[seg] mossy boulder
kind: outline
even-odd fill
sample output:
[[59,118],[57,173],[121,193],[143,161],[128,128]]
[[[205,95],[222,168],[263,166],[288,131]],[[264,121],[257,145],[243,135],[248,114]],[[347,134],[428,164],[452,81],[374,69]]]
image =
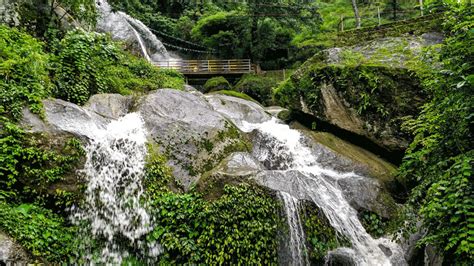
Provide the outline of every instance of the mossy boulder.
[[273,90],[277,85],[277,82],[272,78],[255,75],[244,75],[241,79],[236,85],[234,89],[237,91],[244,93],[256,100],[260,103],[265,106],[271,105],[273,102],[272,98]]
[[206,93],[215,91],[226,90],[231,90],[232,88],[231,84],[223,77],[221,76],[217,76],[219,77],[214,77],[206,81],[206,82],[204,85],[204,92]]
[[337,65],[328,65],[324,66],[316,65],[311,67],[299,77],[295,76],[279,88],[275,95],[276,100],[285,106],[312,116],[317,119],[358,135],[365,137],[389,152],[400,152],[407,148],[411,137],[400,129],[404,117],[416,115],[420,106],[424,103],[426,95],[422,88],[416,72],[407,69],[364,65],[357,66]]
[[175,178],[182,184],[185,189],[189,189],[203,174],[217,166],[221,160],[233,152],[247,151],[252,147],[241,131],[223,115],[215,111],[202,95],[167,89],[162,89],[149,94],[140,101],[137,108],[144,120],[150,137],[160,148],[160,152],[167,156]]

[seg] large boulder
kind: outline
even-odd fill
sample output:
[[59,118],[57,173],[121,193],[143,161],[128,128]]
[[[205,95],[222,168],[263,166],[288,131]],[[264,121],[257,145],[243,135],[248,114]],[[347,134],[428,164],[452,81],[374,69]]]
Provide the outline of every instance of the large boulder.
[[301,121],[310,117],[317,125],[319,121],[344,130],[351,134],[364,137],[380,147],[389,155],[395,157],[394,161],[399,160],[411,140],[410,136],[401,130],[401,125],[405,117],[417,115],[419,107],[425,102],[426,97],[417,74],[419,68],[428,68],[439,67],[428,61],[421,61],[418,56],[424,47],[440,43],[443,39],[442,34],[431,32],[418,36],[389,37],[359,44],[349,47],[338,47],[325,50],[317,54],[307,61],[292,75],[290,79],[280,86],[275,95],[277,102],[299,114],[295,118]]
[[214,168],[223,159],[232,152],[248,150],[250,147],[242,133],[222,115],[214,110],[204,97],[186,92],[166,89],[162,89],[151,93],[142,99],[137,109],[141,114],[151,138],[169,158],[169,163],[173,168],[175,176],[186,189],[196,182],[202,174]]
[[132,96],[125,96],[117,94],[97,94],[92,96],[84,106],[85,108],[94,112],[104,117],[112,119],[117,119],[125,115],[130,112],[133,106],[134,102]]
[[225,95],[213,94],[211,95],[207,95],[206,98],[210,105],[219,113],[220,113],[229,119],[236,125],[239,127],[243,127],[243,121],[250,123],[261,123],[267,121],[271,119],[271,115],[266,112],[262,106],[254,102],[239,98]]
[[32,261],[31,257],[15,240],[11,238],[7,235],[0,231],[0,265],[26,265]]

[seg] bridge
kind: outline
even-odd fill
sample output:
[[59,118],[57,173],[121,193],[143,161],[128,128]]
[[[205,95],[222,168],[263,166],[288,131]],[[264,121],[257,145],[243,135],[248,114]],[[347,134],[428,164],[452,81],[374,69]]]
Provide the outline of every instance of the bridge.
[[216,75],[240,75],[255,72],[255,67],[252,66],[250,59],[239,59],[217,60],[190,60],[172,59],[168,60],[153,62],[154,65],[160,68],[173,69],[187,76],[209,76]]

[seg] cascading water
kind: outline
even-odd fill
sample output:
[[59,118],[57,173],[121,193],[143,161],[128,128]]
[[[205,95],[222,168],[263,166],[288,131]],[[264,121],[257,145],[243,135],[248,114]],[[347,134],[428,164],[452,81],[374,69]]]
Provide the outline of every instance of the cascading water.
[[[264,185],[274,189],[290,193],[297,197],[310,199],[317,204],[327,217],[334,228],[340,233],[348,237],[352,244],[352,250],[345,248],[340,250],[346,255],[351,256],[353,261],[359,265],[406,265],[400,247],[387,239],[373,239],[366,231],[358,219],[356,210],[352,208],[346,200],[337,184],[338,179],[351,177],[356,178],[362,178],[354,173],[340,173],[332,169],[323,168],[318,162],[317,158],[308,147],[302,144],[302,135],[296,130],[290,129],[288,125],[282,124],[273,117],[271,120],[257,124],[243,122],[241,127],[243,131],[249,132],[255,130],[261,135],[261,139],[254,149],[254,154],[269,170],[266,174]],[[291,174],[297,172],[291,180],[285,179]],[[295,216],[297,214],[289,214],[288,219]],[[301,239],[295,242],[302,243],[305,239]],[[285,208],[289,208],[287,202]]]
[[289,231],[288,234],[288,241],[284,244],[287,246],[286,249],[289,250],[289,255],[290,261],[286,261],[281,263],[297,266],[309,265],[308,256],[307,258],[304,233],[299,213],[300,209],[298,205],[298,199],[285,192],[281,191],[277,194],[283,203],[285,214],[287,218],[287,223]]
[[[84,170],[87,181],[87,190],[85,191],[83,203],[72,208],[72,221],[81,228],[81,235],[83,235],[85,254],[82,259],[88,262],[119,263],[127,256],[127,247],[136,248],[142,252],[143,257],[156,257],[161,252],[161,248],[158,244],[148,245],[142,240],[143,236],[152,230],[152,219],[147,211],[146,205],[142,204],[144,190],[141,184],[144,173],[145,158],[147,153],[146,144],[146,132],[141,117],[136,113],[131,113],[107,125],[105,129],[91,128],[87,135],[92,138],[90,144],[86,147],[87,159]],[[102,254],[91,254],[87,250],[91,244],[102,246]]]
[[96,0],[96,6],[100,16],[98,20],[97,26],[100,31],[108,32],[111,33],[113,38],[126,41],[132,39],[136,39],[143,55],[148,61],[153,61],[168,60],[172,59],[170,55],[160,40],[151,32],[149,28],[140,21],[123,12],[113,12],[111,7],[106,0]]

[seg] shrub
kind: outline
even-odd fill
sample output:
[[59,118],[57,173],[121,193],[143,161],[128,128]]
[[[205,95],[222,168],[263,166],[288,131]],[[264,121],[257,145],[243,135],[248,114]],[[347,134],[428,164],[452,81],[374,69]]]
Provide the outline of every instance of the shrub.
[[[2,118],[3,127],[0,133],[0,190],[6,190],[18,193],[15,200],[28,200],[43,201],[48,198],[47,191],[50,186],[61,180],[74,169],[84,156],[84,152],[76,139],[72,138],[66,141],[60,150],[54,150],[39,147],[39,143],[38,138],[28,135],[20,128],[16,125]],[[65,203],[56,201],[67,195],[56,189],[54,202],[61,205]]]
[[219,77],[214,77],[206,81],[205,85],[204,86],[204,92],[206,93],[221,90],[230,90],[231,88],[231,86],[229,82],[223,77],[221,76],[217,76]]
[[277,210],[278,206],[274,199],[261,189],[250,185],[241,185],[237,186],[225,186],[223,195],[218,199],[212,202],[205,201],[200,195],[192,193],[184,194],[178,194],[171,192],[160,192],[154,188],[151,196],[156,220],[156,225],[152,233],[148,237],[148,241],[157,241],[162,244],[166,251],[160,258],[162,264],[237,264],[250,265],[261,264],[265,265],[276,264],[278,240],[276,235],[277,231],[278,217]]
[[16,240],[34,256],[45,259],[50,263],[68,262],[69,256],[73,253],[75,248],[74,244],[75,234],[74,236],[75,228],[66,226],[65,220],[51,211],[31,204],[22,204],[18,206],[10,205],[0,199],[0,229],[5,232]]
[[265,77],[254,75],[244,75],[240,81],[236,84],[235,89],[240,92],[244,93],[248,95],[262,104],[267,106],[272,104],[273,102],[272,98],[273,90],[277,85],[277,82],[273,79]]
[[84,104],[95,93],[114,93],[129,94],[133,91],[144,92],[165,87],[179,89],[184,87],[184,80],[181,74],[171,70],[161,70],[153,66],[143,59],[137,58],[124,52],[104,34],[90,33],[79,31],[72,31],[67,34],[56,49],[58,54],[55,58],[54,79],[56,85],[55,96],[78,104]]
[[0,115],[10,117],[14,120],[18,120],[21,116],[22,108],[28,105],[34,113],[39,113],[41,109],[41,100],[49,95],[50,91],[50,83],[47,70],[49,57],[43,51],[43,44],[27,34],[15,29],[0,25]]

